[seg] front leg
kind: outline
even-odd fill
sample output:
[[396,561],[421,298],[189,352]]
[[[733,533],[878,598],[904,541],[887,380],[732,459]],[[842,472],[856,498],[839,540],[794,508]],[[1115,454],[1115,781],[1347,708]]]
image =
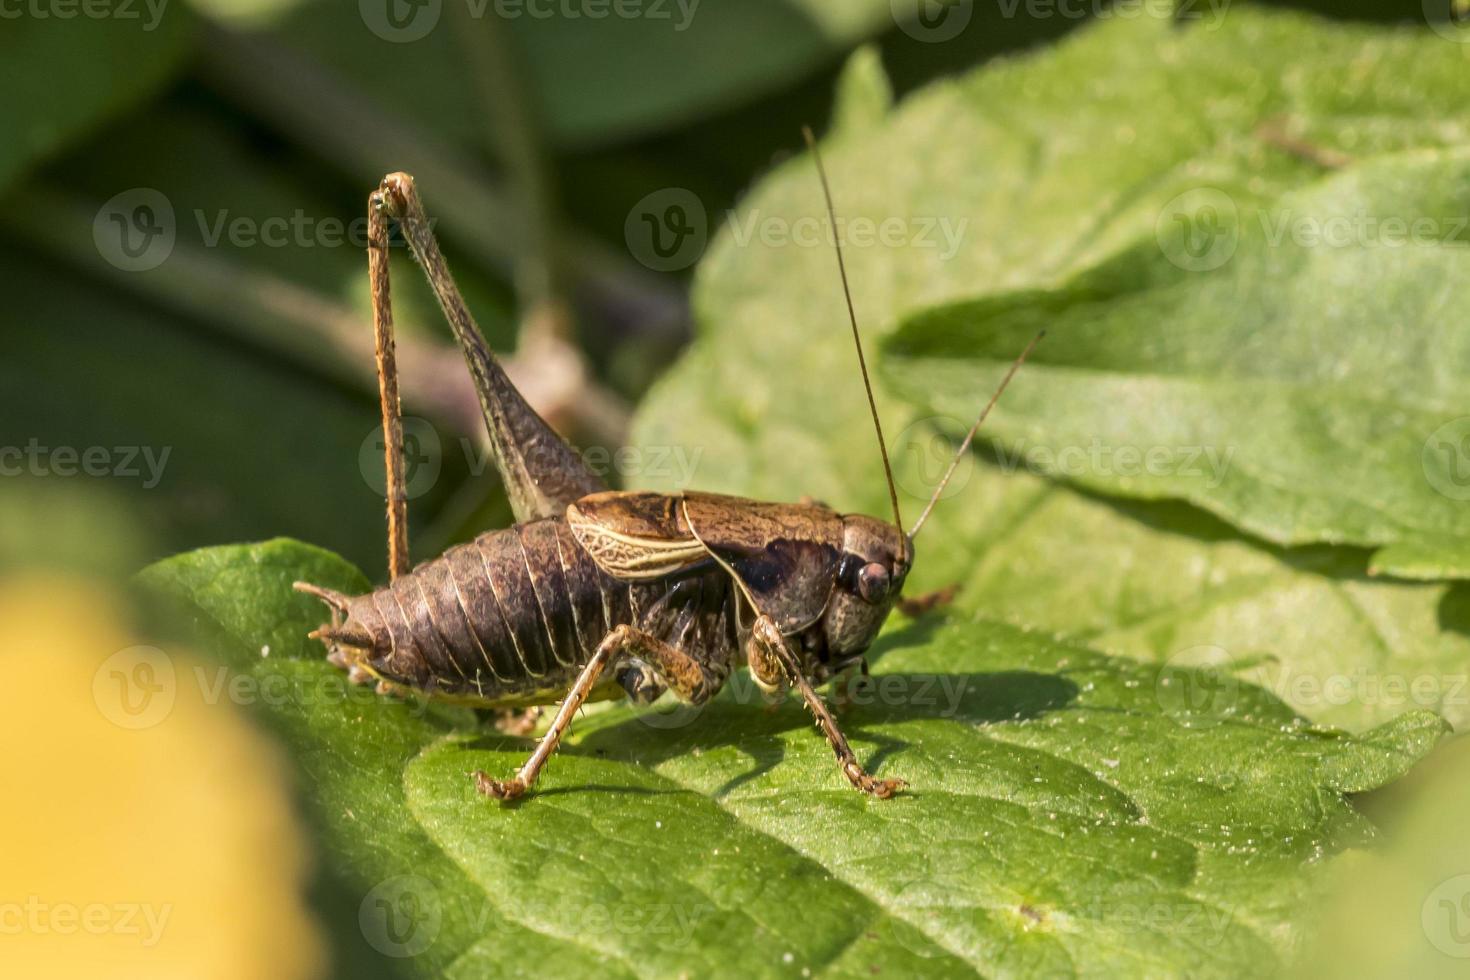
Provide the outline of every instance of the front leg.
[[790,683],[797,689],[831,745],[843,772],[855,788],[884,800],[889,798],[907,785],[902,779],[876,779],[863,770],[823,700],[813,688],[801,669],[799,661],[786,639],[768,616],[761,616],[755,623],[752,637],[753,643],[761,648],[762,656],[781,665]]
[[771,645],[760,638],[758,629],[754,628],[745,645],[747,668],[769,711],[774,712],[783,700],[789,687],[787,672],[782,662],[771,649]]

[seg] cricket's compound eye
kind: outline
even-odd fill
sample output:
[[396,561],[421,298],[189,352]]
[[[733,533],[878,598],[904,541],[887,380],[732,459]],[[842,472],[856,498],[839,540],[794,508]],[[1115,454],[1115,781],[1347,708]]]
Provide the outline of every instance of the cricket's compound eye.
[[858,572],[857,581],[859,594],[864,601],[877,605],[886,599],[891,585],[890,574],[885,566],[876,562],[865,564]]

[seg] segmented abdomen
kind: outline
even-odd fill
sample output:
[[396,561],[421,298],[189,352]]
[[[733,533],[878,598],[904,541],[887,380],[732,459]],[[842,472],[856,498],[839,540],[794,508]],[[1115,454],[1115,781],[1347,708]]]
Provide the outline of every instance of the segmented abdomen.
[[[639,583],[616,580],[602,571],[578,544],[562,517],[535,521],[484,534],[421,565],[384,588],[348,601],[348,622],[374,638],[367,664],[381,677],[432,692],[496,703],[547,700],[568,688],[599,642],[618,624],[649,627],[649,619],[668,603],[671,587],[665,580]],[[726,589],[723,574],[714,569],[706,577],[721,609]]]

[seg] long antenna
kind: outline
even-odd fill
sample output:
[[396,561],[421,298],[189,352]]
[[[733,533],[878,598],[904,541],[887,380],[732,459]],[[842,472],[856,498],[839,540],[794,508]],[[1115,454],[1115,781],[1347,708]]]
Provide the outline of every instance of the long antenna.
[[[907,552],[906,541],[902,536],[903,524],[899,507],[898,497],[859,333],[839,236],[837,231],[835,211],[828,181],[815,138],[809,126],[803,126],[803,135],[814,160],[822,188],[833,236],[836,257],[853,336],[869,406],[875,428],[892,505],[895,525],[901,533],[901,552]],[[899,559],[906,559],[906,554],[900,554]]]
[[969,448],[977,431],[999,399],[1014,376],[1037,344],[1045,335],[1045,330],[1040,330],[1012,364],[998,387],[962,441],[949,466],[917,521],[907,535],[911,538],[915,537],[929,516],[956,469],[959,462]]

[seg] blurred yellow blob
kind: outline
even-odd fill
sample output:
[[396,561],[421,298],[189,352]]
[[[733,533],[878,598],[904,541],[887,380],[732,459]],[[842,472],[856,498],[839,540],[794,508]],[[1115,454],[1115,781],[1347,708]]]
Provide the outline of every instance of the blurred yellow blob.
[[297,979],[325,973],[325,949],[302,899],[308,856],[285,788],[287,771],[272,746],[225,703],[207,704],[199,660],[144,645],[128,633],[123,608],[112,592],[69,577],[0,580],[0,782],[6,798],[0,809],[0,977]]
[[1305,951],[1296,975],[1304,980],[1326,980],[1349,976],[1369,980],[1448,980],[1470,976],[1470,838],[1465,829],[1470,806],[1470,738],[1462,734],[1442,744],[1404,780],[1380,793],[1380,819],[1388,818],[1383,841],[1373,850],[1348,854],[1334,869],[1332,899],[1322,913],[1315,940]]

